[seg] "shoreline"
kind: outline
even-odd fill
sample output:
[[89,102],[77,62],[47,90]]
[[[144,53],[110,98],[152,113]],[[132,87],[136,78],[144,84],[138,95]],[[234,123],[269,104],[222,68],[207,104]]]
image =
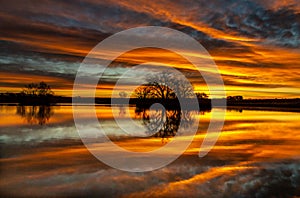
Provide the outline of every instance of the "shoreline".
[[[276,111],[295,112],[300,112],[300,107],[298,106],[291,107],[289,106],[275,106],[267,105],[263,106],[247,105],[227,105],[225,110],[257,110]],[[73,103],[65,103],[47,104],[49,105],[41,104],[28,104],[10,103],[0,103],[0,107],[3,106],[121,106],[126,104],[109,104],[105,103],[101,104],[97,103],[93,104],[89,103],[78,103],[74,105]],[[208,110],[220,108],[224,108],[226,106],[217,106],[213,108],[201,108],[200,106],[200,111],[206,111]],[[139,107],[135,104],[130,104],[127,106],[132,107],[136,107],[142,109],[147,109],[150,107]],[[168,108],[166,108],[171,110],[172,108]],[[173,108],[174,109],[179,109],[177,108]]]

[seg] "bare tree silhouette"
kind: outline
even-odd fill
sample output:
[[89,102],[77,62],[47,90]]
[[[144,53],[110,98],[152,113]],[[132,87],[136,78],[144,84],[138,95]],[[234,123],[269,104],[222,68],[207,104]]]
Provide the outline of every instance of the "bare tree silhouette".
[[[183,108],[179,105],[179,100],[182,98],[188,99],[192,99],[195,94],[193,88],[187,80],[173,73],[165,71],[156,75],[151,75],[145,80],[148,82],[134,90],[134,95],[139,101],[136,110],[136,115],[140,117],[143,121],[143,124],[147,127],[147,132],[150,136],[166,138],[175,136],[178,132],[180,126],[186,129],[190,128],[194,122],[192,114],[193,110],[188,110],[187,106],[191,100],[186,100],[187,102]],[[146,109],[150,107],[155,103],[161,103],[166,108],[152,109]],[[206,94],[202,93],[201,97],[207,98]]]
[[192,96],[194,94],[193,89],[187,82],[176,76],[172,73],[168,73],[166,70],[165,72],[163,72],[158,75],[151,75],[146,79],[147,83],[142,86],[138,87],[134,92],[134,94],[137,98],[141,100],[150,99],[159,99],[164,100],[175,99],[180,97],[183,98],[188,98]]
[[52,96],[54,94],[49,85],[44,82],[40,82],[39,84],[33,83],[31,83],[27,85],[25,85],[25,87],[22,91],[21,93],[26,96],[30,96],[34,97],[38,96],[41,97]]
[[41,83],[31,83],[25,86],[25,87],[21,92],[19,95],[21,97],[18,97],[18,102],[23,105],[38,105],[36,104],[43,105],[48,105],[51,103],[54,93],[51,89],[49,85],[44,82],[39,82]]
[[140,100],[144,100],[150,97],[151,93],[151,87],[150,87],[146,85],[142,86],[141,86],[136,89],[135,88],[134,95],[134,96]]

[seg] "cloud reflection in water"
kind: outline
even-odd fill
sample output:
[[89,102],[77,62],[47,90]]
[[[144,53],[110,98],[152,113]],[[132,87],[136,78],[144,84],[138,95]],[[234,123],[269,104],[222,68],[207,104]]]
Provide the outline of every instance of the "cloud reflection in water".
[[[209,111],[202,115],[198,132],[193,142],[184,155],[168,166],[158,170],[147,173],[129,173],[113,169],[96,160],[81,143],[75,129],[74,124],[70,121],[71,107],[61,107],[54,110],[54,114],[45,126],[24,124],[15,126],[10,125],[4,126],[2,122],[0,129],[1,145],[1,174],[0,189],[2,195],[13,196],[77,196],[100,195],[110,197],[120,196],[129,197],[168,197],[172,196],[207,197],[261,197],[280,196],[284,197],[299,196],[300,176],[300,139],[298,122],[294,119],[300,114],[295,112],[277,112],[257,110],[227,111],[224,129],[217,143],[211,152],[203,158],[198,158],[199,147],[204,137],[209,120]],[[152,149],[162,145],[161,138],[152,137],[148,139],[139,138],[116,140],[118,145],[131,150],[138,150],[144,148]],[[101,106],[96,108],[100,118],[101,117],[111,123],[111,112],[105,107]],[[10,106],[6,111],[2,106],[1,115],[11,116],[14,112],[16,119],[21,119]],[[134,117],[135,109],[131,107],[125,115]],[[88,119],[83,115],[82,119]]]

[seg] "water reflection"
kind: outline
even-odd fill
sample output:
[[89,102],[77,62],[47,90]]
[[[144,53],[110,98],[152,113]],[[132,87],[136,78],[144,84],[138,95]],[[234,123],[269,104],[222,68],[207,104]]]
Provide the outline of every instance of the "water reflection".
[[36,124],[43,125],[50,121],[50,117],[54,114],[53,107],[51,106],[17,106],[16,114],[20,116],[26,120],[28,124]]
[[195,112],[187,110],[180,111],[182,110],[175,110],[157,109],[153,110],[136,108],[135,112],[136,116],[142,119],[143,123],[146,127],[147,128],[147,132],[146,132],[149,136],[166,138],[175,136],[178,132],[179,126],[186,129],[190,127],[190,126],[194,124],[193,113]]
[[[218,141],[208,155],[203,158],[198,157],[199,149],[205,135],[211,116],[210,112],[195,112],[196,116],[201,117],[198,131],[191,145],[180,158],[166,167],[152,172],[134,174],[110,168],[96,159],[82,144],[74,126],[71,106],[53,107],[55,112],[38,107],[25,107],[7,106],[0,106],[0,165],[1,178],[5,178],[0,181],[0,194],[4,197],[45,197],[49,196],[62,197],[85,197],[89,196],[122,197],[196,197],[252,197],[296,197],[300,195],[300,137],[299,112],[278,111],[271,111],[264,109],[244,109],[241,113],[239,108],[227,110],[226,121]],[[138,152],[147,152],[161,147],[161,138],[135,138],[121,139],[115,143],[124,148]],[[135,118],[138,123],[149,122],[157,114],[161,115],[161,112],[145,110],[139,110],[132,107],[126,109],[116,107],[114,110],[118,116],[122,117],[121,121],[128,122],[127,117]],[[24,117],[19,115],[15,111],[26,112],[51,112],[46,125],[42,127],[29,125],[24,123]],[[114,118],[110,106],[96,106],[97,116],[103,121],[107,128],[111,128],[111,133],[117,134],[117,129],[113,128]],[[180,125],[189,124],[194,112],[177,112],[171,111],[166,113],[170,123],[174,124],[168,128],[176,128],[178,119],[181,119]],[[91,127],[88,122],[89,118],[89,108],[81,107],[82,119],[86,120],[87,133]],[[110,150],[103,148],[103,152],[112,152]],[[173,150],[169,150],[172,155]]]

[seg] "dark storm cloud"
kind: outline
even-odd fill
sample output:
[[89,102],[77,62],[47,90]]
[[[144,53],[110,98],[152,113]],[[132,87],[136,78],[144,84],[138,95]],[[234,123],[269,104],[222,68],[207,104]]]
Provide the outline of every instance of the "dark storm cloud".
[[[159,25],[171,27],[187,33],[203,43],[210,43],[206,46],[234,46],[235,44],[227,41],[223,38],[211,38],[215,35],[209,35],[209,32],[204,32],[191,25],[182,23],[174,18],[190,21],[196,24],[200,21],[217,30],[222,30],[225,34],[244,35],[254,38],[263,38],[272,43],[287,46],[295,47],[299,46],[299,14],[295,13],[292,9],[285,8],[278,10],[269,10],[261,5],[252,1],[224,1],[214,0],[209,3],[205,1],[191,1],[187,3],[183,1],[172,2],[168,1],[164,1],[160,3],[155,1],[139,7],[135,3],[131,3],[124,1],[116,2],[72,1],[72,3],[67,1],[33,1],[25,4],[21,1],[14,1],[5,3],[1,9],[2,14],[1,27],[4,31],[1,32],[2,37],[18,40],[34,38],[45,40],[48,37],[54,37],[59,41],[66,39],[75,44],[73,47],[93,46],[110,34],[132,27],[143,25]],[[163,4],[170,7],[163,10]],[[144,7],[149,4],[149,8]]]
[[[165,0],[163,1],[157,1],[145,2],[146,5],[140,7],[126,1],[119,1],[119,4],[127,8],[143,13],[147,13],[155,17],[163,19],[167,19],[175,23],[184,24],[198,27],[200,32],[203,28],[199,22],[201,22],[217,30],[223,31],[225,34],[229,34],[237,36],[243,36],[243,35],[254,38],[261,38],[268,39],[271,43],[296,47],[299,45],[297,38],[299,38],[299,14],[290,7],[284,7],[278,10],[271,10],[261,4],[254,1],[246,1],[242,0],[238,1],[225,1],[215,0],[207,2],[208,1],[189,1],[188,3],[185,1],[176,1],[176,3]],[[290,36],[292,41],[287,42],[284,37]],[[211,31],[207,31],[208,34]]]
[[[203,1],[190,3],[190,7],[198,7],[200,12],[193,12],[191,20],[197,20],[197,16],[207,24],[216,29],[226,32],[235,32],[239,35],[244,35],[249,37],[266,39],[266,41],[277,45],[281,45],[291,47],[299,47],[300,43],[300,13],[298,13],[290,7],[283,7],[277,10],[270,10],[260,4],[253,1],[221,1],[215,0],[205,4]],[[203,17],[203,11],[205,14]]]
[[257,36],[266,39],[270,42],[274,42],[276,44],[284,46],[293,47],[300,47],[300,14],[293,13],[293,10],[285,9],[284,8],[276,11],[264,10],[259,10],[245,17],[243,21],[244,23],[241,27],[241,31],[253,36]]
[[[47,76],[62,78],[69,80],[73,78],[80,63],[89,51],[102,40],[115,33],[133,27],[151,25],[169,27],[186,33],[194,38],[202,44],[214,58],[217,64],[221,67],[225,66],[233,69],[235,73],[240,69],[244,72],[249,72],[249,69],[263,70],[265,68],[277,70],[284,70],[288,67],[296,71],[300,64],[295,60],[297,53],[282,59],[273,60],[274,55],[272,51],[265,54],[270,48],[281,47],[284,54],[290,49],[297,49],[300,45],[300,9],[295,0],[289,0],[284,2],[266,0],[262,1],[234,0],[224,1],[220,0],[204,1],[172,1],[168,0],[138,1],[115,0],[99,1],[90,0],[84,1],[77,0],[71,1],[42,1],[32,0],[25,3],[20,0],[1,2],[0,13],[0,60],[1,64],[0,72],[23,73],[31,72],[35,74],[42,73]],[[238,87],[245,86],[264,88],[286,87],[281,83],[274,82],[267,85],[253,79],[246,79],[251,82],[241,82],[236,77],[224,79],[227,84]],[[128,67],[119,63],[116,67],[116,75],[112,73],[104,78],[106,82],[114,81],[121,67]],[[297,82],[297,76],[293,71],[293,76],[287,80],[291,84]],[[190,75],[191,82],[202,81]]]

